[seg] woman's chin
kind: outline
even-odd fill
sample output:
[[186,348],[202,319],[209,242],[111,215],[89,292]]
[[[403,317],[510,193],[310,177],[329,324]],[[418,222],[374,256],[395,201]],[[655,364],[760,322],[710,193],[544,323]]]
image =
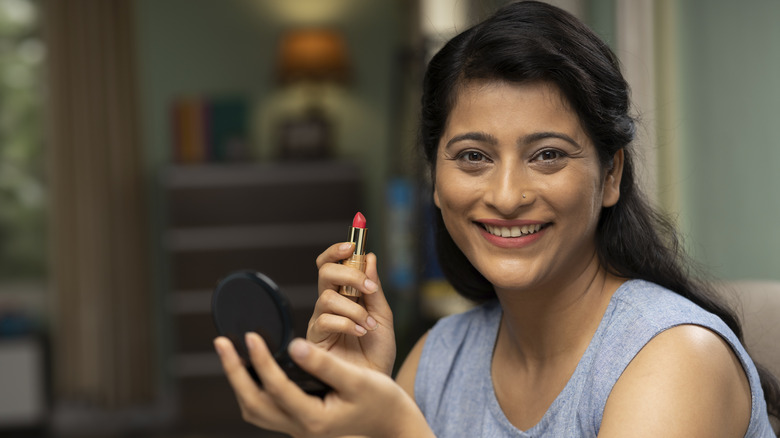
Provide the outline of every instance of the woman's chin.
[[533,289],[535,284],[538,283],[531,278],[518,278],[517,276],[507,277],[506,275],[496,276],[487,275],[485,277],[494,287],[497,292],[502,291],[507,291],[520,292]]

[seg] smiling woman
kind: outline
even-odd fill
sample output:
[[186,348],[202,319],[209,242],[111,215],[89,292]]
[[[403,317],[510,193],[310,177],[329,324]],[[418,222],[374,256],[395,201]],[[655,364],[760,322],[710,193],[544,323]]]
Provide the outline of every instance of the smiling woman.
[[[431,60],[424,84],[421,138],[432,171],[438,215],[437,248],[445,275],[460,294],[485,304],[474,311],[440,321],[404,366],[416,380],[407,381],[431,426],[443,435],[455,435],[463,393],[472,398],[478,389],[468,376],[443,379],[470,369],[490,375],[487,393],[480,399],[496,423],[473,430],[475,436],[491,429],[514,434],[519,428],[535,435],[624,435],[626,425],[652,435],[709,436],[716,421],[692,422],[673,418],[665,406],[697,406],[687,416],[730,416],[716,430],[737,436],[771,436],[762,386],[771,412],[778,413],[777,382],[770,374],[760,375],[741,344],[741,328],[730,309],[721,304],[711,287],[688,275],[689,265],[678,247],[674,228],[648,205],[636,184],[633,160],[634,121],[629,114],[629,93],[615,56],[597,36],[570,15],[538,2],[521,2],[504,8],[491,18],[454,38]],[[539,233],[507,238],[507,228],[528,224],[541,225]],[[446,356],[445,345],[474,345],[475,355]],[[689,401],[679,389],[679,382],[701,387],[693,392],[712,396]],[[647,417],[668,418],[661,431],[643,421]],[[690,364],[706,361],[709,372]],[[587,418],[575,426],[565,418]],[[689,365],[680,367],[665,365],[678,361]],[[484,344],[493,346],[491,351],[478,350]],[[730,406],[720,405],[718,400],[731,400]],[[582,411],[586,406],[597,407],[595,412]],[[479,359],[484,352],[493,359]]]
[[[266,348],[258,344],[251,359],[268,385],[262,390],[247,384],[247,374],[225,338],[215,342],[245,415],[253,422],[297,435],[322,436],[354,433],[383,436],[491,437],[510,436],[570,437],[675,436],[774,437],[767,414],[780,408],[776,379],[758,369],[742,344],[741,325],[708,285],[690,276],[685,256],[678,251],[675,230],[648,205],[636,184],[633,163],[634,120],[629,114],[629,91],[615,55],[593,32],[568,13],[543,2],[524,1],[511,4],[449,41],[430,61],[423,84],[421,141],[433,180],[437,247],[444,274],[459,293],[482,304],[471,310],[442,319],[416,344],[397,375],[398,388],[387,384],[386,374],[395,351],[391,314],[380,286],[375,257],[369,256],[365,275],[338,263],[346,254],[336,243],[318,257],[320,295],[306,335],[310,343],[296,342],[290,351],[297,363],[335,389],[323,401],[304,397],[272,362]],[[336,295],[338,284],[362,289],[364,301],[356,303]],[[356,325],[373,328],[358,333]]]

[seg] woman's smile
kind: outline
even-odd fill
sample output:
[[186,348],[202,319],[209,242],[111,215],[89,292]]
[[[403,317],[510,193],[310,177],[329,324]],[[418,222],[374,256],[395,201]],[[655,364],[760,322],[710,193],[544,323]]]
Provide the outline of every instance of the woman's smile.
[[602,170],[596,150],[573,111],[555,86],[542,82],[517,84],[505,82],[476,81],[461,86],[440,141],[435,170],[434,198],[450,235],[472,264],[497,289],[522,289],[550,284],[582,271],[595,258],[595,231],[602,207],[617,201],[617,195],[604,187],[609,172]]
[[502,248],[518,248],[530,245],[538,240],[550,223],[529,223],[522,221],[481,220],[474,222],[481,230],[485,239],[492,244]]

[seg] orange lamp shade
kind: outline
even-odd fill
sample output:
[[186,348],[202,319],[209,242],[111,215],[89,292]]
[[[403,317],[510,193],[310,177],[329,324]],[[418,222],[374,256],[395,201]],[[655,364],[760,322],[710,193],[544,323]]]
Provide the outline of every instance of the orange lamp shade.
[[286,84],[299,80],[320,81],[327,81],[345,83],[350,79],[350,68],[346,44],[341,34],[333,30],[327,29],[302,29],[289,31],[283,35],[280,44],[278,67],[278,78],[281,83]]

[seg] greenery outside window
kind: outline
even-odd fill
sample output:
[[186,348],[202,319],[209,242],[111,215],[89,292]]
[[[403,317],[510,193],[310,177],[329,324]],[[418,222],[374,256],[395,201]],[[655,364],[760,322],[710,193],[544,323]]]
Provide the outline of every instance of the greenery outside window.
[[42,75],[45,51],[41,36],[39,3],[34,0],[0,0],[0,283],[11,283],[42,280],[46,274],[46,215],[43,102],[44,96]]

